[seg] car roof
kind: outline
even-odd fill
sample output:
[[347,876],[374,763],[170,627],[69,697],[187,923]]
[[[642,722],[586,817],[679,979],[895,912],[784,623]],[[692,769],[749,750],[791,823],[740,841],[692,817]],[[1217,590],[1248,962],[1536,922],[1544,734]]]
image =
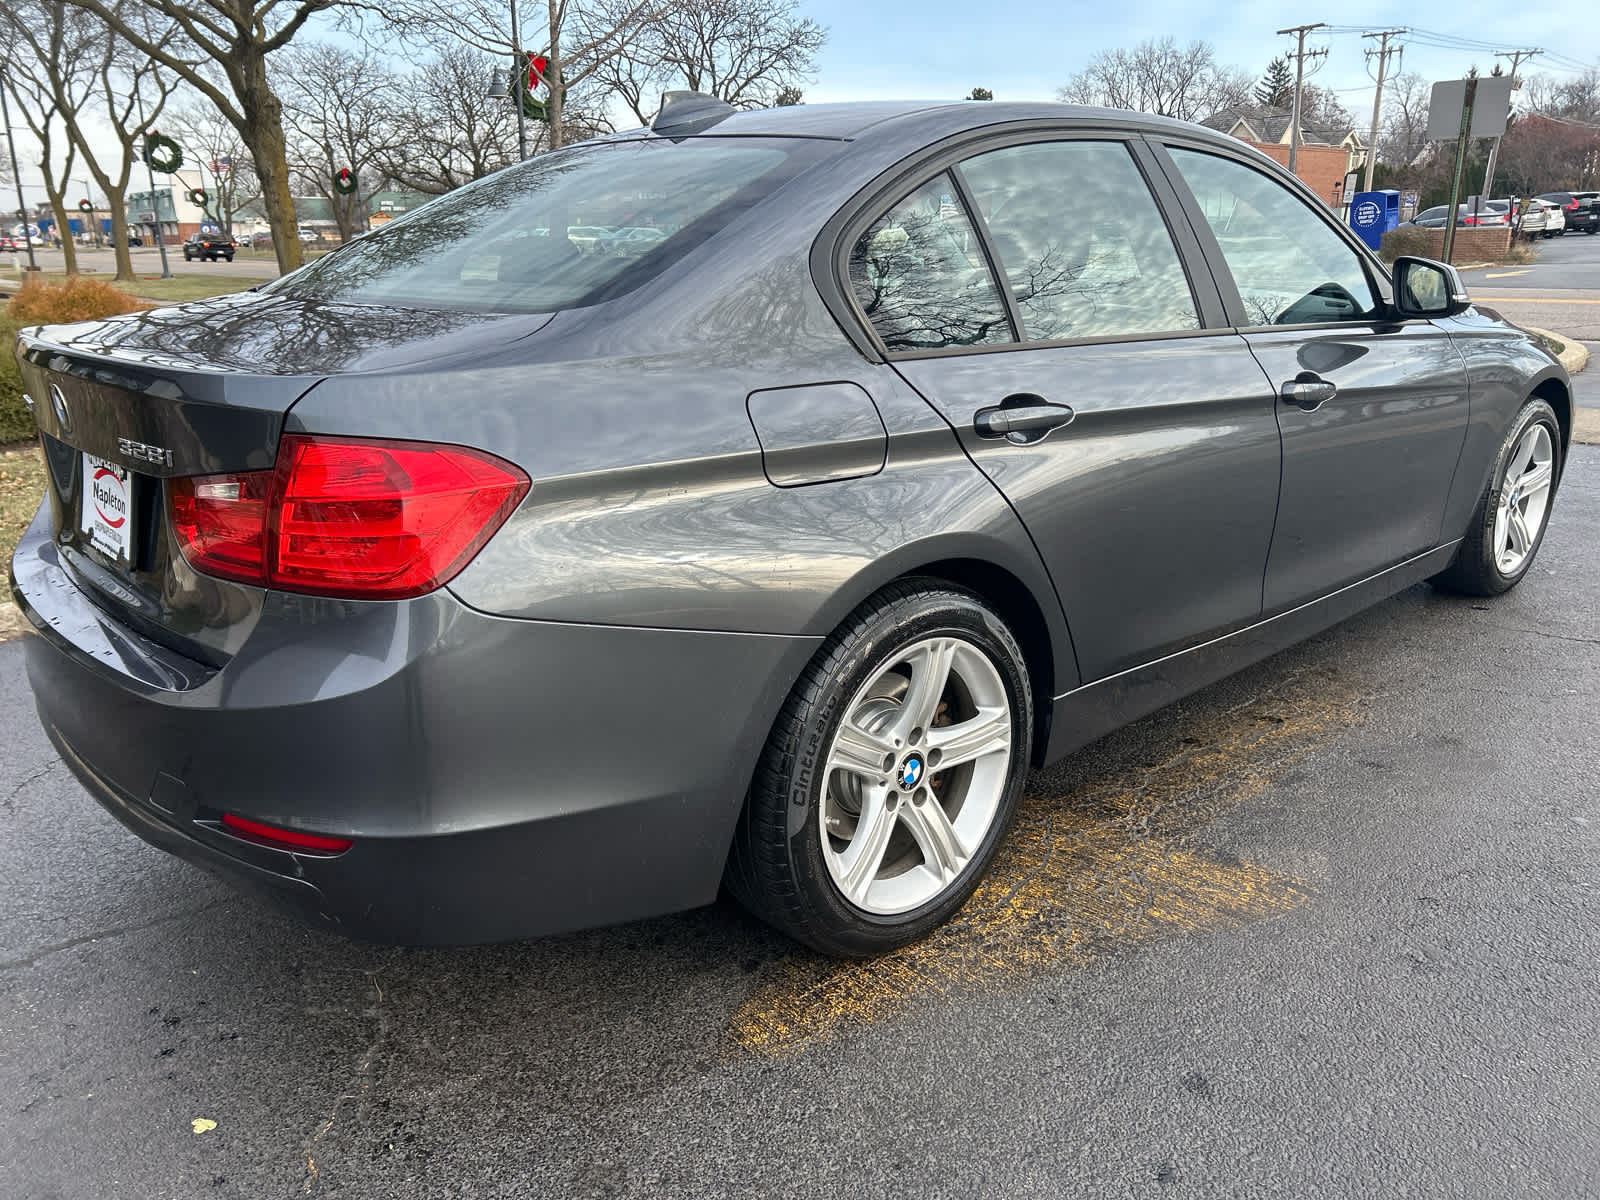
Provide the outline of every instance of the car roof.
[[[898,132],[916,130],[917,136],[938,136],[1015,121],[1053,121],[1113,126],[1117,128],[1176,134],[1236,147],[1241,143],[1221,133],[1196,124],[1131,111],[1047,102],[906,100],[808,104],[732,112],[697,124],[691,135],[835,138],[840,140],[893,139]],[[656,134],[647,126],[610,135],[618,140],[682,134]]]

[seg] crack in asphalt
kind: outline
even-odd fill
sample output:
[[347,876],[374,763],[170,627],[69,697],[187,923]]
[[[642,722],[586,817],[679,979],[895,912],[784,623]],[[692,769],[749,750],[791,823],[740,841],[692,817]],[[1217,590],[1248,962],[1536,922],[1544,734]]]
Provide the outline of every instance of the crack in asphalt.
[[16,799],[27,786],[43,778],[61,765],[61,759],[55,759],[24,778],[14,786],[0,802],[0,807],[9,809],[13,807]]
[[87,943],[117,938],[151,929],[170,922],[192,918],[218,907],[237,902],[238,896],[224,896],[193,909],[188,909],[151,920],[87,934],[44,946],[28,956],[0,961],[0,972],[30,967],[49,957]]

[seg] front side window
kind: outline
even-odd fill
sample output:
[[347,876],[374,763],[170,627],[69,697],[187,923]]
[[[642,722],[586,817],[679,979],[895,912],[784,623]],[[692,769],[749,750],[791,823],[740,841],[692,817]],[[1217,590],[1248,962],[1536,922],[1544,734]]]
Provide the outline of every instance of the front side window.
[[960,169],[992,239],[999,264],[1018,305],[1024,341],[1118,337],[1197,329],[1200,322],[1179,257],[1157,206],[1123,143],[1073,140],[1012,146],[982,154],[964,162]]
[[831,143],[801,139],[649,139],[577,147],[517,164],[432,201],[265,288],[289,297],[433,309],[516,313],[553,311],[609,298],[654,276],[800,170],[834,149]]
[[948,175],[940,175],[917,188],[872,223],[855,242],[849,260],[849,280],[857,302],[888,350],[897,352],[976,346],[1012,341],[1012,329],[977,237]]
[[1268,175],[1235,161],[1201,152],[1171,147],[1170,154],[1188,184],[1214,234],[1240,294],[1249,327],[1368,320],[1377,315],[1377,302],[1358,254],[1294,193]]

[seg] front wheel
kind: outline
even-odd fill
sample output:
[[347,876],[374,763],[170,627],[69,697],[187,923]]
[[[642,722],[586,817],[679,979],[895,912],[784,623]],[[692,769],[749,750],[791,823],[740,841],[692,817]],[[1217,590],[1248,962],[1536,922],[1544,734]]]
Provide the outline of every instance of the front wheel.
[[1560,427],[1552,407],[1542,399],[1532,398],[1524,405],[1500,449],[1494,471],[1452,563],[1431,582],[1443,589],[1478,596],[1498,595],[1514,587],[1529,570],[1547,528],[1555,486],[1560,474]]
[[725,875],[730,891],[755,914],[809,946],[829,954],[862,957],[883,953],[920,939],[950,917],[969,897],[994,859],[1026,777],[1033,719],[1031,689],[1021,649],[1005,623],[976,596],[934,580],[915,580],[890,586],[862,605],[820,649],[783,707],[755,774]]

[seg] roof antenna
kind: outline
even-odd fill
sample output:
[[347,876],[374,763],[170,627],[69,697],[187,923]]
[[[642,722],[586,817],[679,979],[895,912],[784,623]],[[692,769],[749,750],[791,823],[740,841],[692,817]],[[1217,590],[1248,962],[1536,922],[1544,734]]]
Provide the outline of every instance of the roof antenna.
[[660,108],[650,124],[652,131],[667,137],[689,136],[709,128],[734,113],[736,109],[725,101],[705,93],[687,90],[676,90],[663,93]]

